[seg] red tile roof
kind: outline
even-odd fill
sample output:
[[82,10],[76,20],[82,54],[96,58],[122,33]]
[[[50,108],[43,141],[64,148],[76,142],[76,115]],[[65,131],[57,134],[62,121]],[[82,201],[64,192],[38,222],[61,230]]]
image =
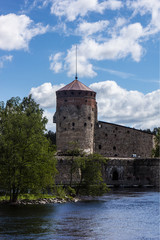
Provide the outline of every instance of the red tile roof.
[[87,91],[94,92],[94,91],[90,89],[90,88],[86,86],[78,80],[77,79],[75,80],[63,87],[56,92],[62,91],[75,90]]

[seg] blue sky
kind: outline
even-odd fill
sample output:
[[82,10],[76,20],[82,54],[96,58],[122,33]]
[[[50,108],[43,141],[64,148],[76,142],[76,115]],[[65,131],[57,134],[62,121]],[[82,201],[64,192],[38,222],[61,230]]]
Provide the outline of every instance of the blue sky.
[[75,74],[75,50],[77,44],[78,54],[78,74],[79,80],[97,92],[98,112],[99,120],[120,124],[141,129],[152,128],[160,126],[160,112],[159,67],[160,11],[160,0],[87,0],[19,0],[15,1],[11,0],[0,0],[0,101],[5,101],[13,97],[19,96],[22,98],[31,94],[44,110],[49,121],[47,127],[48,129],[55,130],[55,126],[52,122],[52,117],[54,113],[56,104],[55,95],[55,91],[64,85],[74,80]]

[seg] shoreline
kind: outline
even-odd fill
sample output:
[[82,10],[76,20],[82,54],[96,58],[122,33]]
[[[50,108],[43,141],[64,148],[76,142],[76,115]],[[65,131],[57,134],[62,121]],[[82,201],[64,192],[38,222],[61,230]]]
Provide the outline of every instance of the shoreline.
[[19,200],[16,202],[11,202],[8,200],[2,200],[0,201],[0,205],[37,205],[52,204],[61,203],[59,204],[63,203],[72,202],[76,202],[80,201],[80,199],[76,197],[72,198],[71,198],[65,197],[67,198],[42,198],[35,200],[31,200],[27,199]]

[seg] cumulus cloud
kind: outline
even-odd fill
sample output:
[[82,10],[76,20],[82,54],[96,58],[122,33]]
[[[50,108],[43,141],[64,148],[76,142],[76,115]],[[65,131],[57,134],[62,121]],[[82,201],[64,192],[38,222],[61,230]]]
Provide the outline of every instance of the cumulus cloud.
[[97,0],[87,0],[89,1],[83,0],[45,0],[45,4],[42,5],[46,5],[50,3],[51,3],[51,13],[59,17],[65,16],[68,21],[73,21],[79,16],[83,17],[89,12],[97,12],[101,14],[103,13],[105,9],[109,9],[114,10],[120,9],[123,5],[121,1],[115,0],[102,1],[100,2]]
[[53,123],[53,118],[54,112],[52,111],[53,112],[46,110],[48,109],[45,109],[43,115],[44,116],[48,119],[48,124],[47,122],[46,129],[48,130],[52,130],[50,131],[56,132],[56,125],[57,124]]
[[56,106],[56,91],[62,87],[64,86],[64,84],[56,85],[52,85],[52,84],[48,82],[34,88],[31,88],[30,93],[37,103],[40,104],[41,107],[46,108],[55,108]]
[[151,16],[150,24],[147,26],[146,31],[146,35],[150,34],[154,34],[160,31],[160,1],[158,0],[138,0],[130,1],[132,0],[127,0],[127,6],[132,9],[134,10],[134,15],[137,15],[135,14],[140,13],[142,16],[146,14],[150,14]]
[[[149,128],[152,129],[159,126],[160,112],[160,99],[159,101],[160,89],[147,94],[144,94],[138,91],[129,91],[117,85],[116,81],[104,81],[102,82],[94,83],[88,86],[96,92],[97,92],[98,114],[98,119],[102,121],[119,124],[126,126],[133,127],[139,129],[145,129]],[[36,88],[32,88],[30,92],[37,103],[39,103],[41,107],[45,108],[45,114],[49,120],[48,129],[55,129],[55,125],[52,124],[56,105],[56,97],[55,92],[59,89],[65,85],[63,84],[57,85],[53,85],[50,83],[46,83]],[[53,112],[47,110],[50,108],[54,108]]]
[[82,23],[81,22],[77,28],[76,32],[82,35],[88,36],[89,35],[95,34],[95,33],[104,31],[107,27],[109,23],[110,22],[106,20],[102,20],[97,22],[92,22],[92,23],[84,21]]
[[41,23],[35,24],[34,23],[28,16],[24,15],[20,15],[12,14],[13,13],[6,15],[1,15],[0,18],[0,49],[5,50],[11,50],[28,49],[28,45],[30,40],[37,35],[46,33],[47,29],[48,31],[48,26],[43,26]]
[[134,127],[140,129],[153,128],[159,126],[160,112],[160,102],[159,100],[160,90],[154,91],[150,93],[146,94],[146,95],[138,91],[129,91],[118,86],[116,82],[112,81],[103,81],[105,82],[92,83],[89,87],[97,92],[98,111],[99,119],[105,121],[120,124],[127,126]]
[[50,64],[50,70],[54,71],[55,73],[59,73],[61,70],[63,66],[62,61],[62,57],[63,53],[61,52],[55,54],[51,54],[49,58]]
[[1,56],[0,59],[0,68],[3,68],[4,66],[4,62],[8,62],[7,61],[11,62],[13,58],[13,56],[11,55],[3,55],[5,56]]
[[[143,29],[140,23],[136,23],[125,26],[121,29],[119,34],[115,35],[103,42],[99,42],[92,38],[88,37],[84,38],[78,46],[78,75],[81,77],[93,77],[97,75],[92,64],[90,61],[95,60],[99,61],[104,60],[111,60],[122,59],[130,55],[134,61],[139,62],[144,52],[143,48],[139,42],[143,34]],[[75,71],[75,46],[71,46],[73,47],[69,51],[68,49],[67,55],[65,59],[65,66],[68,72],[69,77],[70,76],[74,75]]]

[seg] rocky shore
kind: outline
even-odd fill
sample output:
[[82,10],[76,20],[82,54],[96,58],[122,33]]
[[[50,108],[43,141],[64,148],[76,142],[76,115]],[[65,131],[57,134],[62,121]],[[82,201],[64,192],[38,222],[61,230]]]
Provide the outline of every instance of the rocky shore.
[[73,202],[77,202],[80,200],[77,198],[69,198],[67,197],[63,199],[61,198],[46,198],[34,200],[22,199],[24,200],[18,200],[18,201],[14,203],[10,203],[9,201],[4,200],[0,201],[0,204],[4,204],[17,205],[37,205],[52,204],[60,203]]

